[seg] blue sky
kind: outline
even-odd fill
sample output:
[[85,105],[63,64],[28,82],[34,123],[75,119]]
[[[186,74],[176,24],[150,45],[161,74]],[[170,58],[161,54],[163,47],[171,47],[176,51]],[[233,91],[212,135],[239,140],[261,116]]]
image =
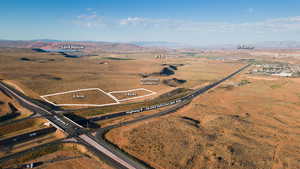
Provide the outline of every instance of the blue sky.
[[12,0],[1,0],[0,5],[0,39],[26,40],[37,39],[84,40],[129,42],[130,41],[165,41],[178,42],[196,45],[202,45],[236,43],[248,43],[264,41],[300,40],[300,0],[226,0],[125,0]]

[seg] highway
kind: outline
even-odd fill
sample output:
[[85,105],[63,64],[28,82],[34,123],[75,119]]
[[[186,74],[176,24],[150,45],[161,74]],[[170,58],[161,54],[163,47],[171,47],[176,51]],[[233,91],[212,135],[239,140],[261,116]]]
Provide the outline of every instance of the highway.
[[13,97],[24,107],[40,115],[45,118],[56,128],[62,131],[68,135],[77,139],[81,143],[93,148],[97,152],[114,162],[116,168],[141,169],[150,167],[131,157],[115,147],[104,138],[104,134],[111,129],[119,127],[144,120],[151,118],[157,117],[168,114],[174,112],[179,109],[188,104],[192,99],[201,94],[223,82],[239,73],[245,69],[250,66],[250,63],[226,77],[214,83],[204,87],[196,90],[192,93],[176,100],[151,106],[129,111],[124,113],[124,112],[118,113],[120,114],[106,116],[104,119],[113,118],[117,117],[150,110],[155,109],[175,104],[175,106],[161,112],[154,114],[135,119],[130,121],[124,122],[104,128],[98,129],[96,137],[88,133],[88,131],[68,118],[67,118],[61,114],[56,113],[55,110],[48,110],[43,106],[32,102],[25,96],[21,94],[17,90],[10,87],[1,82],[0,83],[0,89],[4,90],[8,94]]
[[224,78],[218,81],[201,88],[196,90],[190,94],[181,98],[179,98],[175,100],[164,103],[156,104],[158,105],[153,105],[148,107],[144,107],[128,111],[124,112],[120,112],[112,114],[104,115],[88,119],[88,120],[93,121],[98,121],[105,120],[118,117],[125,116],[133,114],[151,110],[160,108],[176,104],[187,100],[191,100],[195,97],[218,85],[223,82],[239,73],[251,65],[249,64],[245,66],[231,74]]
[[23,96],[13,89],[7,86],[3,83],[1,81],[0,86],[0,88],[6,91],[10,96],[15,98],[22,106],[32,111],[42,115],[44,117],[56,128],[62,131],[67,134],[67,135],[76,137],[79,136],[81,142],[83,142],[88,145],[89,145],[107,156],[117,163],[122,165],[120,166],[123,166],[118,168],[128,168],[133,169],[144,168],[138,164],[129,164],[127,161],[120,158],[112,153],[107,153],[110,151],[98,143],[96,138],[91,138],[94,136],[83,134],[87,132],[88,131],[84,129],[75,124],[71,120],[66,118],[62,115],[55,113],[54,111],[48,110],[38,105],[33,103],[28,100]]
[[125,161],[120,158],[110,151],[103,146],[99,144],[94,140],[93,139],[86,135],[80,135],[79,137],[84,140],[88,143],[94,147],[98,150],[105,154],[113,159],[114,159],[119,163],[129,169],[135,169],[135,167],[134,167]]
[[3,146],[11,146],[15,144],[20,144],[20,143],[28,141],[50,133],[52,133],[56,131],[56,128],[52,127],[48,128],[46,128],[37,130],[32,132],[27,133],[12,137],[1,140],[0,141],[0,145]]
[[[125,159],[130,160],[132,160],[135,158],[128,155],[123,152],[118,148],[107,140],[105,138],[105,134],[111,130],[120,127],[124,126],[138,122],[145,120],[162,116],[175,112],[179,109],[185,106],[191,102],[193,98],[194,98],[199,95],[204,93],[210,89],[231,78],[250,66],[250,64],[247,65],[239,69],[233,73],[222,79],[216,82],[199,89],[196,90],[192,93],[188,95],[178,99],[176,101],[172,101],[167,103],[163,103],[158,105],[154,105],[149,107],[137,109],[128,112],[132,112],[136,113],[141,112],[145,110],[158,108],[169,105],[176,104],[176,105],[166,110],[153,114],[140,117],[129,121],[123,122],[103,128],[98,129],[96,133],[96,136],[101,142],[104,145],[112,152],[114,152]],[[131,113],[126,113],[122,112],[117,114],[120,116],[128,115]],[[114,116],[109,116],[112,117],[116,117]],[[104,119],[107,119],[107,115],[106,118]]]

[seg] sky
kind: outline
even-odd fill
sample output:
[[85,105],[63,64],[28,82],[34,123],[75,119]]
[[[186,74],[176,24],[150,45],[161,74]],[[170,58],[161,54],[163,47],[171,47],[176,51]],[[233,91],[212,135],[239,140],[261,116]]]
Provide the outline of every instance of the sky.
[[251,43],[267,41],[284,41],[289,40],[296,41],[300,41],[300,0],[202,0],[71,0],[0,0],[0,39],[17,40],[47,39],[70,40],[85,40],[119,42],[144,41],[162,41],[177,42],[186,44],[203,46],[204,45]]

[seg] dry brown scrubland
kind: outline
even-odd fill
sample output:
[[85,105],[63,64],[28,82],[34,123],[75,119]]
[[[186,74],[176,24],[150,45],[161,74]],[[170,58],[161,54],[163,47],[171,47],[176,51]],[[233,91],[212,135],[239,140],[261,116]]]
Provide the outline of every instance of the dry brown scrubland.
[[43,164],[36,168],[51,169],[58,169],[56,168],[69,169],[111,169],[113,168],[102,161],[87,149],[85,146],[77,144],[71,143],[62,143],[60,144],[56,144],[49,146],[43,147],[22,155],[22,156],[8,160],[4,164],[0,164],[0,166],[5,168],[10,167],[15,168],[23,164],[29,164],[33,162],[43,162]]
[[[53,103],[60,104],[108,104],[115,103],[117,102],[101,91],[97,90],[87,90],[89,91],[84,91],[74,92],[62,94],[51,96],[45,97],[45,98]],[[76,93],[79,97],[83,97],[84,98],[72,98],[75,96],[76,97]]]
[[[251,169],[255,168],[264,169],[279,169],[283,168],[296,169],[300,168],[300,123],[299,119],[300,105],[299,79],[272,78],[271,80],[263,77],[254,77],[243,74],[208,92],[198,97],[190,104],[176,113],[163,117],[112,130],[106,137],[126,151],[156,168],[166,169],[181,168],[222,168]],[[39,53],[33,52],[29,49],[0,49],[0,63],[5,63],[0,66],[0,78],[9,80],[24,90],[27,95],[37,98],[41,95],[83,88],[91,88],[98,87],[106,91],[121,90],[144,87],[139,84],[140,73],[149,73],[158,72],[162,69],[161,61],[138,54],[134,54],[135,60],[104,60],[99,57],[74,59],[66,58],[59,54]],[[188,81],[180,87],[192,88],[196,86],[214,81],[221,78],[237,69],[241,65],[236,63],[227,63],[197,58],[177,58],[167,61],[171,63],[181,63],[185,64],[176,71],[175,75],[161,78],[178,78]],[[163,85],[146,87],[149,89],[161,93],[169,91],[170,87]],[[91,161],[70,162],[67,166],[77,167],[87,163],[93,165],[89,168],[96,168]],[[252,83],[240,86],[230,85],[246,79]],[[30,61],[20,61],[22,57],[30,58]],[[63,162],[59,162],[62,168],[67,167]],[[130,58],[133,55],[126,55]],[[99,64],[105,62],[108,64]]]
[[[190,104],[179,111],[173,114],[159,118],[137,123],[133,125],[112,130],[107,134],[107,138],[130,154],[146,162],[155,168],[166,169],[213,169],[217,168],[226,169],[300,169],[300,148],[299,144],[300,140],[300,79],[273,78],[265,80],[262,78],[254,78],[246,74],[242,74],[214,89],[194,99]],[[240,82],[242,80],[249,80],[251,83],[242,86],[232,85]]]
[[10,107],[9,109],[8,103],[12,101],[12,99],[11,99],[3,93],[1,91],[0,93],[0,116],[3,115],[7,114],[7,113],[11,112]]
[[32,114],[33,113],[19,105],[17,101],[9,97],[2,92],[0,90],[0,116],[5,115],[12,112],[11,107],[10,109],[9,104],[12,104],[20,113],[21,111],[21,116],[17,118],[22,118],[28,116]]
[[38,160],[49,160],[58,158],[63,157],[74,157],[74,159],[71,159],[59,161],[52,163],[48,163],[44,165],[40,166],[44,169],[60,169],[58,168],[65,169],[111,169],[113,168],[109,166],[103,162],[100,162],[88,157],[81,154],[77,152],[69,151],[59,151],[54,153],[46,155],[37,159]]
[[56,169],[60,168],[75,169],[111,169],[113,168],[102,161],[100,161],[98,157],[96,157],[91,153],[84,147],[84,146],[76,144],[68,143],[67,144],[63,144],[63,148],[62,149],[52,153],[43,156],[27,162],[30,162],[45,161],[58,159],[63,158],[70,157],[70,159],[62,160],[60,161],[58,160],[52,163],[47,163],[41,166],[44,169]]
[[39,129],[48,127],[43,124],[47,122],[45,119],[36,118],[34,119],[29,119],[20,121],[13,123],[3,125],[0,125],[0,138],[7,137],[9,137],[25,133]]
[[[166,92],[173,88],[163,84],[157,85],[149,85],[145,86],[140,84],[141,74],[149,74],[161,71],[164,66],[162,66],[162,60],[158,59],[154,59],[155,54],[147,53],[138,53],[119,55],[119,57],[128,58],[133,58],[133,60],[112,60],[99,57],[67,58],[60,54],[54,53],[38,53],[28,49],[0,48],[0,62],[3,63],[0,68],[0,78],[7,80],[12,84],[20,88],[28,95],[37,99],[42,99],[38,96],[55,93],[86,88],[100,88],[106,92],[139,88],[146,88],[159,94],[144,98],[149,99]],[[193,58],[168,58],[168,64],[185,64],[177,69],[174,75],[163,77],[159,77],[161,80],[175,78],[187,80],[181,87],[190,88],[200,84],[216,80],[234,70],[241,65],[234,63],[227,63],[200,58]],[[72,96],[65,98],[59,98],[59,102],[63,101],[69,103],[73,103]],[[105,57],[114,56],[114,54],[106,53]],[[112,101],[108,97],[103,103]]]

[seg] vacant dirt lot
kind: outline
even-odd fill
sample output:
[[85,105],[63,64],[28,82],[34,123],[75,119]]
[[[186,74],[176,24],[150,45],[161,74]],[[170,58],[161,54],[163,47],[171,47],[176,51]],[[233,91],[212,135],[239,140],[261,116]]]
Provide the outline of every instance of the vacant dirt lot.
[[134,98],[135,97],[139,97],[143,96],[148,97],[144,95],[148,95],[152,93],[152,92],[147,91],[143,89],[141,89],[139,90],[124,92],[115,92],[111,94],[117,98],[117,99],[121,100],[125,99],[129,99],[129,100]]
[[89,90],[85,91],[81,91],[68,93],[56,95],[45,97],[45,98],[53,103],[58,104],[96,104],[100,105],[103,104],[107,104],[116,103],[116,101],[112,99],[112,98],[101,91],[99,90]]
[[[154,119],[113,130],[107,134],[107,138],[126,151],[156,168],[167,169],[182,168],[186,169],[191,168],[206,168],[257,169],[281,169],[285,168],[292,169],[296,169],[300,168],[300,119],[300,85],[299,80],[293,79],[278,78],[271,81],[257,78],[248,78],[248,75],[244,74],[230,80],[230,82],[212,90],[196,98],[190,105],[171,115],[166,116],[159,119]],[[240,83],[243,79],[251,82],[246,84]],[[232,85],[228,88],[227,84],[243,84],[241,85]]]

